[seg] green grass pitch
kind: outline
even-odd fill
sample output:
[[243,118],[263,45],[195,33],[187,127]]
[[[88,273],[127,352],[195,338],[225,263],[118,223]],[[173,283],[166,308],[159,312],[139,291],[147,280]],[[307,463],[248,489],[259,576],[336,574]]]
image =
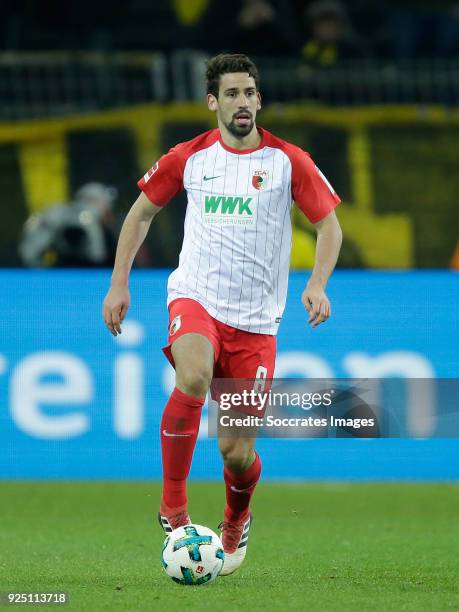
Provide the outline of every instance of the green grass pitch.
[[[7,483],[0,484],[0,591],[66,591],[70,597],[70,604],[64,608],[85,611],[110,610],[213,610],[250,612],[257,610],[367,611],[436,610],[459,609],[459,486],[435,484],[277,484],[266,482],[259,485],[253,502],[254,520],[246,561],[237,573],[204,587],[183,587],[172,582],[163,572],[160,561],[160,549],[164,538],[156,522],[159,487],[157,483]],[[216,529],[222,513],[224,491],[221,483],[191,483],[189,489],[191,514],[194,521]]]

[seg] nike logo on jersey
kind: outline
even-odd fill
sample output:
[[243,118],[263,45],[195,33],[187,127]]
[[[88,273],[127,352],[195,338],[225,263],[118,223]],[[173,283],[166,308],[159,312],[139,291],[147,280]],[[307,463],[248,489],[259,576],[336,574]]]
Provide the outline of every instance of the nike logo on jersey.
[[192,435],[190,434],[171,433],[168,432],[164,429],[162,432],[164,436],[169,437],[189,437]]
[[206,181],[212,180],[218,178],[222,177],[220,176],[222,175],[208,177],[204,175],[203,180]]

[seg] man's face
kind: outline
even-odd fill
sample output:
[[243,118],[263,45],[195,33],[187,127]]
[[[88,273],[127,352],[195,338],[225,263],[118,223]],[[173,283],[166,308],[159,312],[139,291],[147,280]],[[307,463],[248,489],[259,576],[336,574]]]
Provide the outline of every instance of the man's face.
[[209,109],[216,112],[219,122],[223,123],[230,133],[237,138],[242,138],[249,134],[253,128],[255,121],[257,112],[261,107],[261,103],[260,94],[257,92],[254,79],[246,73],[228,73],[220,77],[219,95],[217,99],[211,94],[208,95],[208,105]]

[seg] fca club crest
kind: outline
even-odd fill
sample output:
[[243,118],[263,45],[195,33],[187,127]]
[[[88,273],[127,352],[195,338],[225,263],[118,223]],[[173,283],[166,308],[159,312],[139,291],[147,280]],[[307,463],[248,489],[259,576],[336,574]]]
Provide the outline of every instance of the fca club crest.
[[268,181],[268,171],[260,170],[256,171],[255,171],[252,177],[252,185],[255,189],[259,190],[265,188]]

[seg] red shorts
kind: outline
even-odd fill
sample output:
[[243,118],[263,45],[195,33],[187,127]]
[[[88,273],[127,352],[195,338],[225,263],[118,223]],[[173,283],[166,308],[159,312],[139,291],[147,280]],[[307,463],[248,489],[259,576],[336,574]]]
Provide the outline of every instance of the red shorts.
[[272,335],[252,333],[229,326],[211,317],[204,307],[195,300],[187,298],[179,298],[169,304],[169,322],[168,345],[162,349],[170,363],[174,366],[171,350],[172,343],[184,334],[191,333],[198,333],[208,338],[214,348],[214,378],[237,379],[272,379],[274,374],[276,347],[276,337]]

